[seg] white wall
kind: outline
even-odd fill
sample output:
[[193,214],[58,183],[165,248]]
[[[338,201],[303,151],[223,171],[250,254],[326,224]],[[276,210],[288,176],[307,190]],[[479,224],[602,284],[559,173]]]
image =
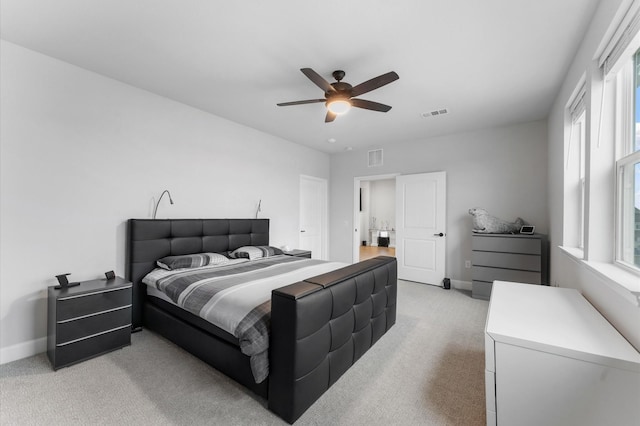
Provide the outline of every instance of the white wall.
[[[589,82],[594,72],[598,72],[594,59],[598,48],[616,13],[623,3],[628,4],[628,0],[607,0],[600,3],[581,45],[568,71],[548,118],[548,155],[549,173],[548,177],[549,199],[551,258],[551,283],[559,286],[576,288],[640,351],[640,308],[631,300],[619,291],[603,276],[590,270],[583,264],[560,250],[558,246],[572,243],[563,241],[564,226],[563,221],[563,184],[565,168],[564,163],[565,109],[575,88],[584,74]],[[601,252],[606,251],[600,256],[611,258],[613,251],[611,247],[594,247]],[[611,233],[614,229],[600,229],[599,232]],[[612,214],[613,205],[609,202],[608,214]],[[600,99],[595,99],[594,104],[598,103]]]
[[46,335],[46,287],[55,284],[54,275],[71,271],[73,280],[94,279],[113,268],[119,276],[124,274],[125,223],[128,218],[151,218],[153,199],[169,188],[175,202],[172,207],[164,197],[157,218],[254,217],[258,200],[262,199],[262,217],[271,218],[272,244],[295,247],[298,240],[299,174],[329,178],[329,155],[285,141],[3,41],[1,45],[1,113],[0,308],[0,363],[44,351]]
[[376,148],[384,148],[384,166],[375,168],[367,168],[367,150],[346,152],[332,155],[331,166],[330,238],[332,259],[351,262],[353,250],[353,198],[354,178],[358,177],[399,173],[406,174],[440,171],[447,171],[447,277],[466,282],[471,281],[470,269],[464,269],[464,260],[471,258],[471,218],[468,214],[468,208],[483,207],[496,216],[512,221],[519,216],[536,225],[538,233],[548,232],[547,209],[547,133],[546,120],[504,127],[404,143],[390,144]]

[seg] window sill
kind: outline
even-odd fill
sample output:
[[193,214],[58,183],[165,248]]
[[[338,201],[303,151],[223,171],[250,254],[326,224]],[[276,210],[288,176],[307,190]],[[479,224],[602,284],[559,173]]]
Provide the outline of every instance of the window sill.
[[559,250],[560,249],[564,252],[569,255],[576,260],[582,261],[584,258],[584,253],[582,249],[575,247],[573,247],[559,246]]
[[613,290],[632,301],[636,306],[640,307],[640,277],[633,272],[612,263],[584,260],[584,254],[582,250],[576,248],[559,246],[560,250],[573,260],[584,266],[590,271],[597,275]]

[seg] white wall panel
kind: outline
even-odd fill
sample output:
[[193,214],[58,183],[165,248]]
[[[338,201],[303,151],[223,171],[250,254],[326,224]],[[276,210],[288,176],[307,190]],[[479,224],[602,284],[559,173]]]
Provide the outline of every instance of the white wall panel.
[[95,279],[112,268],[120,275],[124,275],[126,219],[151,217],[154,199],[165,189],[170,189],[175,204],[170,206],[165,197],[158,210],[158,218],[255,217],[258,201],[262,199],[261,217],[271,218],[272,244],[295,247],[298,241],[299,175],[303,174],[328,179],[330,156],[257,131],[3,41],[0,50],[1,115],[0,300],[0,363],[34,353],[34,347],[42,347],[46,333],[46,286],[54,284],[54,275],[69,272],[73,280]]
[[330,221],[331,259],[350,262],[352,258],[353,212],[353,178],[377,175],[406,174],[447,171],[447,276],[456,281],[471,282],[471,270],[464,267],[464,261],[471,258],[471,218],[467,209],[474,207],[483,207],[493,214],[506,220],[514,220],[519,216],[536,226],[536,232],[544,233],[548,231],[547,190],[547,128],[545,120],[499,128],[483,130],[403,143],[392,143],[384,145],[385,161],[383,167],[371,168],[366,167],[367,150],[346,152],[332,155],[331,160]]

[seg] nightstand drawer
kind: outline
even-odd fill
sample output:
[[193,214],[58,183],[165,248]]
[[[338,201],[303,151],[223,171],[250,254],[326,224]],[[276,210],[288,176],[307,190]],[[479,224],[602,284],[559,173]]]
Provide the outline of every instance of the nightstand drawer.
[[57,340],[59,345],[90,336],[109,330],[121,327],[126,325],[131,326],[131,306],[123,308],[118,308],[115,310],[94,314],[76,319],[67,320],[63,322],[58,322],[57,327]]
[[289,256],[300,257],[306,258],[310,258],[313,256],[312,255],[311,251],[307,250],[293,249],[295,250],[286,251],[283,253]]
[[53,359],[54,369],[62,366],[66,366],[125,346],[130,345],[131,337],[131,329],[129,325],[122,328],[72,343],[57,346],[55,353],[55,362]]
[[124,287],[126,288],[109,289],[93,293],[76,295],[58,298],[57,313],[57,320],[58,322],[78,317],[80,317],[129,305],[131,304],[131,287]]

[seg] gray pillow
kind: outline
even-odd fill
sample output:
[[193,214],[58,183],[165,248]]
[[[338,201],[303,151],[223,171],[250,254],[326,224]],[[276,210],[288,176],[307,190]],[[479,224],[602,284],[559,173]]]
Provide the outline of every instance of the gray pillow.
[[201,253],[197,254],[168,256],[161,259],[156,262],[158,266],[164,269],[171,270],[189,268],[195,268],[215,264],[223,264],[229,262],[229,258],[219,253]]
[[244,246],[232,251],[229,255],[229,257],[234,258],[247,258],[251,260],[283,254],[283,251],[278,248],[270,246]]

